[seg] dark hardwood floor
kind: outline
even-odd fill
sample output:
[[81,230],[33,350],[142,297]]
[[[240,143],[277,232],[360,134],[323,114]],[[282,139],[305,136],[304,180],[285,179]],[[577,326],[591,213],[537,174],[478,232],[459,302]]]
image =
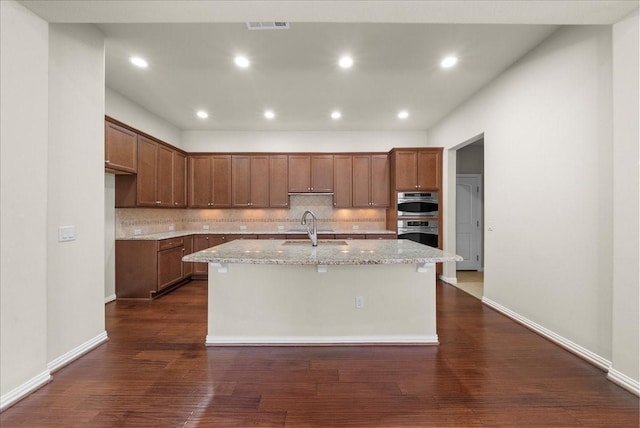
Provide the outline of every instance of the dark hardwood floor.
[[421,427],[527,426],[564,427],[584,426],[639,427],[638,398],[606,380],[603,372],[485,306],[476,299],[449,285],[438,283],[438,325],[440,346],[205,347],[206,323],[206,282],[193,282],[153,302],[118,301],[107,305],[107,329],[110,341],[54,374],[53,381],[0,415],[1,427],[247,427],[251,426],[388,427],[402,426]]

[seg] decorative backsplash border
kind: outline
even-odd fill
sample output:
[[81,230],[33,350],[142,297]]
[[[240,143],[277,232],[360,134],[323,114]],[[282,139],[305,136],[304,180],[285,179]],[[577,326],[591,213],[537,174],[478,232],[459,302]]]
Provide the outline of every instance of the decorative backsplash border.
[[137,234],[148,234],[164,232],[172,230],[204,230],[207,225],[210,232],[252,231],[266,233],[298,228],[304,211],[308,209],[314,212],[318,218],[318,228],[344,231],[349,230],[382,230],[386,228],[386,215],[384,209],[339,209],[333,208],[332,196],[291,195],[290,200],[291,209],[205,209],[201,210],[187,209],[117,208],[115,218],[116,238],[125,238]]

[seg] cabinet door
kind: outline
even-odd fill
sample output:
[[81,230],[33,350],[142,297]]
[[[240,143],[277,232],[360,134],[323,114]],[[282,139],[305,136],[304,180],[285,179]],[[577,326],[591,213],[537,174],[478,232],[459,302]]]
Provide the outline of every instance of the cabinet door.
[[394,153],[395,159],[396,190],[403,190],[412,191],[417,189],[417,151],[397,151]]
[[304,155],[289,155],[288,160],[288,170],[289,192],[311,192],[311,161],[310,156]]
[[213,181],[212,188],[213,192],[212,207],[231,207],[231,155],[212,155],[213,169]]
[[232,207],[246,207],[250,205],[251,199],[251,161],[249,156],[239,155],[232,155]]
[[253,155],[250,160],[250,192],[251,196],[250,203],[250,207],[269,207],[269,155]]
[[311,192],[333,192],[333,155],[314,155],[311,159]]
[[439,190],[441,179],[441,150],[422,150],[417,152],[417,161],[418,177],[417,181],[418,189],[423,190]]
[[167,207],[173,207],[173,150],[170,149],[162,145],[158,144],[157,147],[157,163],[156,186],[156,206]]
[[157,206],[156,191],[157,161],[158,144],[142,136],[138,136],[138,159],[137,184],[137,206]]
[[[184,246],[182,255],[185,256],[193,253],[193,236],[187,236],[183,238]],[[183,266],[183,278],[187,278],[191,276],[193,272],[194,263],[190,262],[182,262]]]
[[[193,244],[193,252],[197,252],[211,247],[213,246],[212,242],[211,235],[194,235]],[[208,274],[208,263],[193,263],[193,274]]]
[[109,122],[105,122],[105,167],[125,172],[135,173],[137,169],[137,134],[132,131]]
[[207,208],[211,206],[212,198],[212,191],[213,175],[212,160],[209,155],[194,155],[189,157],[188,194],[190,207],[201,208]]
[[172,199],[174,207],[187,207],[187,177],[186,172],[187,158],[184,154],[173,151],[173,195]]
[[288,159],[287,155],[271,155],[269,158],[269,207],[289,207],[288,203],[289,199],[288,194]]
[[370,196],[371,176],[371,156],[367,155],[354,155],[353,160],[354,179],[353,186],[353,207],[369,207],[371,200]]
[[354,163],[355,159],[350,155],[334,155],[334,187],[333,206],[339,208],[348,208],[352,207],[352,186],[354,170]]
[[371,178],[370,201],[372,207],[388,207],[390,195],[389,188],[389,157],[385,154],[378,155],[371,155]]
[[157,252],[158,262],[158,273],[157,277],[158,283],[158,290],[175,283],[179,281],[183,278],[182,263],[183,247],[181,246]]

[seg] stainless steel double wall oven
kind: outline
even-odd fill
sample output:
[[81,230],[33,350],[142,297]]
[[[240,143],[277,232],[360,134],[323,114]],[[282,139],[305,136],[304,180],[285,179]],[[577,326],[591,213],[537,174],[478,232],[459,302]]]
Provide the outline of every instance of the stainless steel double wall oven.
[[398,192],[397,199],[398,214],[397,212],[398,223],[397,227],[398,239],[407,239],[433,247],[438,247],[439,225],[438,226],[439,201],[437,192]]

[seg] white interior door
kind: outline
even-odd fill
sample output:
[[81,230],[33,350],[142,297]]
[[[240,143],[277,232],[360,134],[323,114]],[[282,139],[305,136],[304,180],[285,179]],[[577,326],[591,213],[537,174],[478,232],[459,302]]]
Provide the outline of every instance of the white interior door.
[[457,270],[480,270],[481,266],[481,179],[480,174],[461,174],[456,176],[456,253],[463,257],[463,261],[457,263]]

